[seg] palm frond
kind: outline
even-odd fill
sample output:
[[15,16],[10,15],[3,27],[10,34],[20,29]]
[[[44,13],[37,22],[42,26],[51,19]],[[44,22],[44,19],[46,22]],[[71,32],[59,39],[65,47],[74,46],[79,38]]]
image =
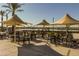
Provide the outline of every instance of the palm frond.
[[15,15],[15,12],[19,11],[20,12],[24,10],[20,9],[22,5],[23,5],[25,4],[13,3],[6,3],[8,4],[1,6],[7,8],[7,11],[10,12],[14,13]]
[[13,12],[11,10],[7,9],[6,10],[6,15],[7,15],[11,12]]
[[5,5],[4,5],[1,7],[9,8],[9,6]]
[[5,13],[6,12],[1,10],[0,12],[0,16],[1,14],[3,16]]
[[21,9],[20,9],[16,11],[19,12],[25,11]]

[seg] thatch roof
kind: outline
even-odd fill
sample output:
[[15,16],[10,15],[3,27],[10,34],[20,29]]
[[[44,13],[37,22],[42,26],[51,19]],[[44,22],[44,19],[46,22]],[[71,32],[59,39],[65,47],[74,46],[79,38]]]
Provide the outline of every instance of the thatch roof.
[[27,23],[26,23],[20,19],[17,15],[14,15],[13,17],[6,21],[4,21],[4,24],[12,26],[10,25],[18,25],[25,24],[29,24]]
[[65,16],[54,23],[55,24],[59,24],[66,25],[75,24],[79,24],[79,21],[78,21],[70,16],[71,15],[67,14]]
[[36,25],[49,25],[49,23],[45,20],[44,20],[38,24]]

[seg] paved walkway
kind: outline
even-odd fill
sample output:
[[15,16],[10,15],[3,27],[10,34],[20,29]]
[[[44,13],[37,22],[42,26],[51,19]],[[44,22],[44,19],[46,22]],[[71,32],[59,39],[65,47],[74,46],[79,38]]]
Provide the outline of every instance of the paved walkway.
[[48,45],[54,50],[65,56],[79,56],[79,48],[77,49],[69,48],[61,46],[57,46],[57,48],[55,45],[51,44]]
[[48,46],[47,47],[46,42],[40,42],[42,41],[37,42],[39,41],[34,41],[33,43],[32,41],[30,45],[23,45],[23,46],[18,48],[18,55],[21,56],[63,56],[61,54],[52,49]]
[[[31,45],[23,45],[23,46],[19,45],[15,43],[10,42],[10,40],[0,40],[0,56],[17,56],[17,55],[22,56],[23,55],[23,56],[26,56],[27,55],[27,56],[35,56],[36,55],[36,56],[61,56],[61,55],[66,55],[68,54],[73,56],[79,56],[79,49],[71,49],[69,50],[69,48],[58,46],[57,47],[54,45],[49,43],[48,45],[46,44],[47,42],[44,41],[43,43],[42,41],[35,41],[35,42],[31,42],[32,44]],[[37,43],[38,43],[38,44]],[[69,52],[68,52],[69,51]]]
[[16,44],[9,41],[11,40],[0,40],[0,56],[14,56],[18,54],[17,50],[18,51],[17,47],[19,46]]

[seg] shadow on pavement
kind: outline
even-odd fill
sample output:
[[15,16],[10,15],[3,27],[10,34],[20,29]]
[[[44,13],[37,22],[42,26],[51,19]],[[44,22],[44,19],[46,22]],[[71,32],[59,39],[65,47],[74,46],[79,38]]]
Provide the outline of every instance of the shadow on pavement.
[[32,44],[28,45],[23,45],[22,47],[18,47],[18,56],[63,56],[57,52],[53,50],[49,47],[46,45],[36,46]]

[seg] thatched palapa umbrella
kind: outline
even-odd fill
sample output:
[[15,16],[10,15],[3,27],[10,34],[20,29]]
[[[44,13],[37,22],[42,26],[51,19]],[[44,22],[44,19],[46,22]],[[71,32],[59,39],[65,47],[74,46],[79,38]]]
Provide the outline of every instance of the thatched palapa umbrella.
[[[42,25],[44,29],[45,28],[46,30],[45,26],[50,25],[46,20],[44,20],[38,24],[36,25]],[[42,32],[42,38],[43,36],[44,32],[43,34]]]
[[[68,30],[70,25],[79,24],[79,21],[78,21],[70,16],[71,15],[67,14],[65,16],[54,23],[55,24],[67,25],[66,26],[66,34],[68,37]],[[69,56],[70,51],[69,49],[67,56],[68,54]]]
[[66,14],[64,17],[55,22],[55,24],[68,25],[79,24],[79,23],[76,19],[72,18],[69,14]]
[[45,20],[44,20],[38,24],[36,25],[42,25],[43,27],[43,28],[48,25],[51,25]]
[[44,20],[38,24],[36,25],[49,25],[49,23],[45,20]]
[[78,21],[70,16],[71,15],[67,14],[65,16],[54,23],[54,24],[65,25],[66,25],[66,26],[67,32],[70,25],[79,24],[79,21]]
[[[26,23],[20,19],[17,15],[14,15],[13,17],[6,21],[4,21],[4,24],[8,26],[12,26],[14,34],[13,32],[13,34],[15,35],[16,34],[15,29],[15,27],[18,25],[27,24],[29,23]],[[15,36],[13,37],[15,37],[14,39],[16,39],[16,38]]]
[[18,25],[27,24],[29,23],[26,23],[20,19],[17,15],[14,15],[13,17],[6,21],[4,21],[4,25],[5,23],[7,26]]

